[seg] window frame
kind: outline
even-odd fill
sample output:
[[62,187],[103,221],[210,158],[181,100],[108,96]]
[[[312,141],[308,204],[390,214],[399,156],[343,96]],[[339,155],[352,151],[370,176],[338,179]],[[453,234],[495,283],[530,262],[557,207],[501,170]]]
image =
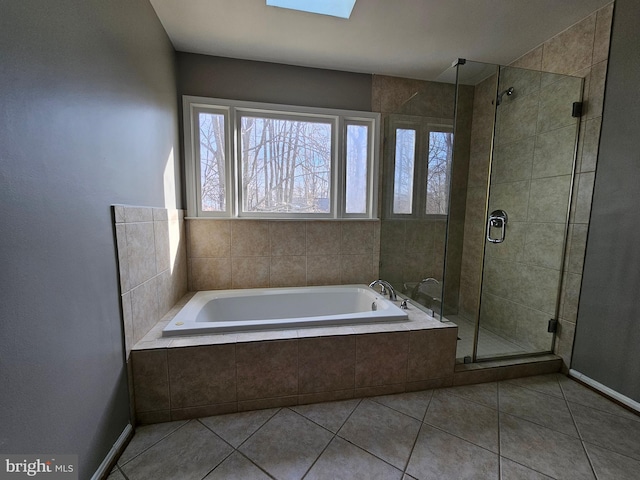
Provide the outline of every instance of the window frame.
[[[453,120],[443,118],[421,117],[406,115],[393,115],[388,118],[386,138],[386,158],[390,159],[385,168],[385,176],[388,180],[385,184],[383,199],[383,207],[384,219],[446,219],[448,214],[432,214],[426,213],[427,199],[427,188],[429,137],[431,132],[441,132],[454,133]],[[396,153],[396,129],[407,129],[416,131],[415,151],[415,162],[413,176],[412,207],[412,213],[394,213],[394,200]],[[451,172],[451,165],[449,165],[447,180],[450,184]],[[447,209],[449,209],[450,197],[449,194]]]
[[[185,179],[187,202],[187,215],[191,217],[212,218],[297,219],[376,219],[378,214],[377,208],[378,188],[380,113],[240,101],[192,96],[183,96],[183,132],[185,159]],[[254,212],[244,212],[242,203],[241,124],[243,115],[265,118],[275,118],[283,120],[320,122],[331,124],[331,174],[329,179],[330,213]],[[200,113],[223,114],[225,119],[225,192],[226,210],[218,212],[203,211],[201,197],[200,142],[198,117]],[[367,164],[366,213],[346,213],[346,173],[347,125],[364,125],[368,127],[367,153]]]

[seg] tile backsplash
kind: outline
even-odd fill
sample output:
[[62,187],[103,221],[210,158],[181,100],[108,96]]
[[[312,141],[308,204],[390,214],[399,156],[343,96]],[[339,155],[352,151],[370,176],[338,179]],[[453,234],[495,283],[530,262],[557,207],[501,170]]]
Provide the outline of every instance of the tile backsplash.
[[170,209],[113,205],[117,245],[126,353],[128,360],[131,349],[187,291],[187,269],[186,246],[184,231],[184,211]]
[[345,220],[340,221],[292,220],[243,220],[187,219],[188,286],[190,291],[221,289],[277,287],[364,283],[369,283],[379,276],[380,221]]

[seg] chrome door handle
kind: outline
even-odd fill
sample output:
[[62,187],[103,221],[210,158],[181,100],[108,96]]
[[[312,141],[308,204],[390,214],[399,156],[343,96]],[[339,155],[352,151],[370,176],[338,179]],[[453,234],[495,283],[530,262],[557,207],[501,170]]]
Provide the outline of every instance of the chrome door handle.
[[[500,243],[504,242],[506,233],[506,226],[508,219],[507,213],[503,210],[496,210],[490,213],[488,218],[487,229],[487,240],[492,243]],[[499,229],[499,237],[492,237],[492,228],[496,228]]]

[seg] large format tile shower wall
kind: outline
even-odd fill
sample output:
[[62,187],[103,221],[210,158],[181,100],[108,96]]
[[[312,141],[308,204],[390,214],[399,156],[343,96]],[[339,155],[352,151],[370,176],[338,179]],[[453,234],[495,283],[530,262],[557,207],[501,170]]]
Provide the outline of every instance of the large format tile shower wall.
[[585,78],[583,102],[585,106],[580,122],[580,134],[577,157],[576,174],[574,179],[572,205],[569,220],[569,241],[562,284],[560,318],[560,328],[556,339],[555,352],[562,357],[566,368],[570,363],[582,276],[588,226],[589,222],[601,126],[605,83],[608,59],[613,9],[612,2],[564,32],[546,42],[514,63],[514,66],[536,69],[546,72],[573,75]]

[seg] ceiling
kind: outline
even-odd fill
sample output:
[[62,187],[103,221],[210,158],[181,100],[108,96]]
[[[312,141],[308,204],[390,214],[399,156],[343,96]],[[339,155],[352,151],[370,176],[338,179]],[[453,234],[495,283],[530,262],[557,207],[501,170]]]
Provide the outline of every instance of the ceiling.
[[428,80],[434,80],[459,57],[482,62],[507,64],[611,1],[607,0],[357,0],[349,20],[266,6],[265,0],[150,0],[177,51],[365,73],[372,73]]

